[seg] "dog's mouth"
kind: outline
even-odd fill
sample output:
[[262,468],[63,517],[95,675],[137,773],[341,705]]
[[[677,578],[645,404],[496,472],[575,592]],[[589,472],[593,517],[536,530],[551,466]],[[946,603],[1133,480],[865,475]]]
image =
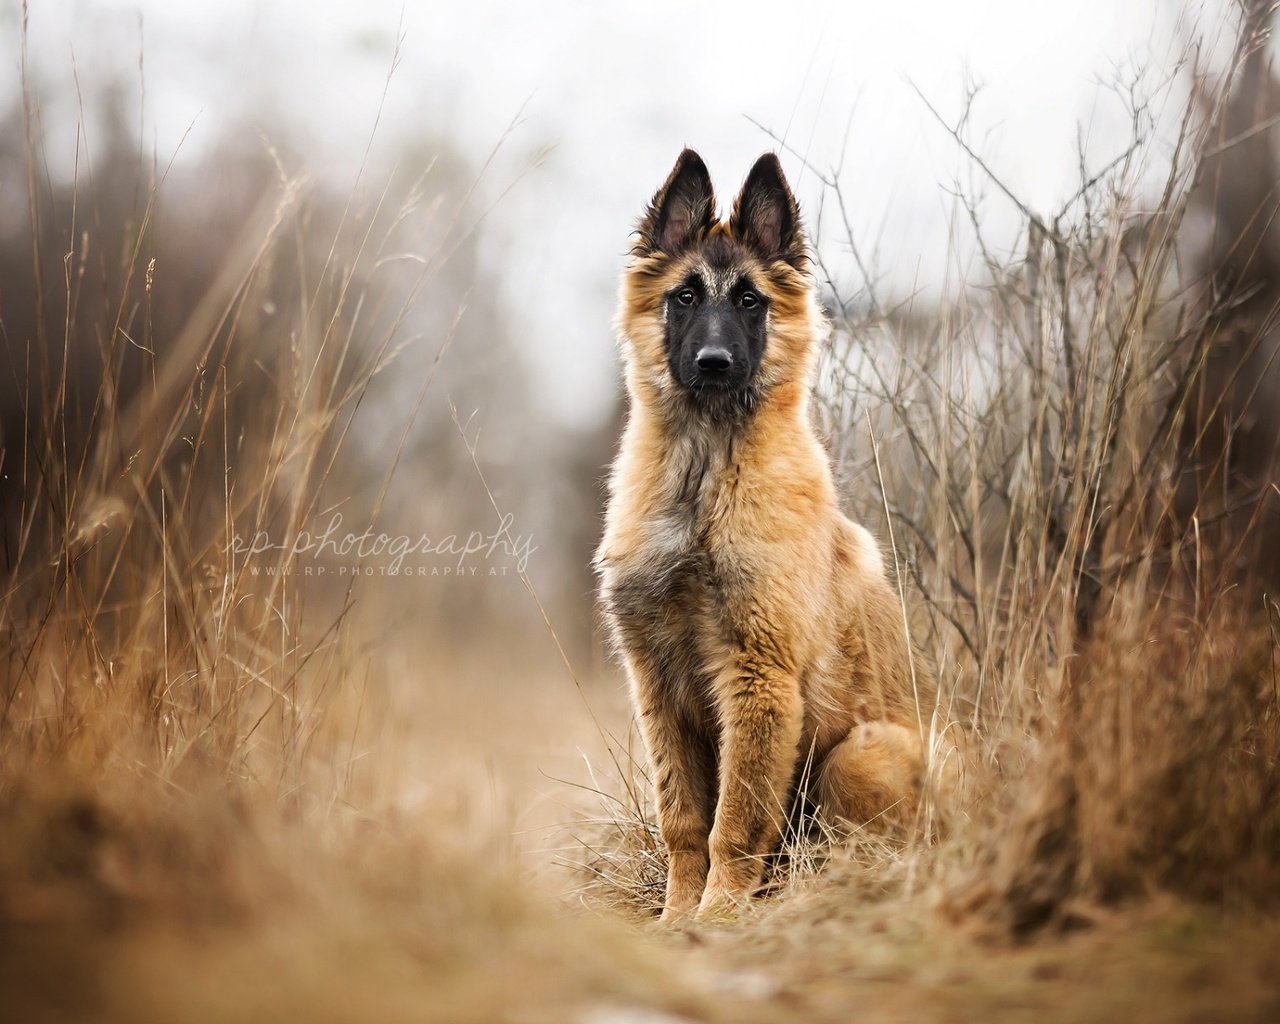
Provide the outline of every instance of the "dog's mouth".
[[723,379],[697,380],[686,382],[683,389],[694,406],[711,414],[732,414],[737,415],[754,412],[759,405],[760,395],[751,381],[742,382]]
[[689,386],[694,393],[724,393],[744,389],[746,385],[735,381],[724,375],[699,375],[693,379]]
[[670,376],[691,406],[713,415],[728,412],[752,411],[757,407],[759,398],[756,375],[743,365],[722,369],[699,368],[690,361],[671,359],[668,364]]
[[745,391],[751,386],[751,375],[739,368],[720,370],[707,370],[690,366],[681,376],[681,382],[687,390],[695,394],[716,395],[730,394]]

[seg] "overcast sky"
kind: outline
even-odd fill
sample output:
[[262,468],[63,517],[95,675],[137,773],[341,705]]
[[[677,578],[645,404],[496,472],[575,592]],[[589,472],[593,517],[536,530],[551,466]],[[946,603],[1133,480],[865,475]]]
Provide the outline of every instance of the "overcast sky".
[[[967,79],[982,85],[971,126],[993,168],[1028,201],[1043,208],[1074,189],[1077,130],[1083,126],[1090,166],[1105,164],[1125,142],[1128,120],[1108,85],[1147,65],[1153,90],[1187,39],[1205,30],[1214,42],[1226,4],[1150,0],[838,2],[736,3],[541,3],[273,0],[31,0],[32,59],[47,77],[69,76],[72,53],[85,81],[103,68],[144,66],[148,128],[163,158],[194,123],[179,159],[194,160],[229,124],[288,122],[314,158],[314,165],[341,180],[354,174],[380,100],[398,26],[405,38],[379,130],[381,145],[393,152],[397,136],[443,131],[470,158],[481,161],[519,111],[524,112],[489,181],[499,189],[544,146],[555,147],[546,161],[525,177],[496,213],[486,244],[501,277],[501,300],[543,369],[550,403],[570,422],[589,423],[607,408],[617,378],[610,323],[615,285],[630,226],[684,144],[701,150],[726,202],[759,152],[775,146],[758,121],[820,169],[843,168],[841,179],[859,245],[878,249],[887,282],[899,289],[936,287],[946,267],[948,193],[962,160],[914,90],[955,118]],[[783,159],[806,208],[815,212],[822,190],[796,154]],[[1014,229],[1010,211],[993,200],[987,211],[996,234]],[[16,42],[18,0],[3,0],[5,39]],[[830,236],[823,251],[843,267],[844,248]]]

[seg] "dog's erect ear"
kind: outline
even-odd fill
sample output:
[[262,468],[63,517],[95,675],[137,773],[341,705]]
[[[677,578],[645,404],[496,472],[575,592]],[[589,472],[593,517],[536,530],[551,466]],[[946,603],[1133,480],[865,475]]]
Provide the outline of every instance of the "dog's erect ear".
[[714,223],[716,206],[709,171],[697,152],[686,148],[682,152],[664,185],[656,193],[638,227],[638,240],[634,250],[637,255],[647,255],[657,250],[670,255],[677,253]]
[[734,236],[754,248],[766,261],[783,260],[802,270],[807,259],[797,203],[788,185],[776,154],[771,152],[763,155],[754,164],[733,206],[730,225]]

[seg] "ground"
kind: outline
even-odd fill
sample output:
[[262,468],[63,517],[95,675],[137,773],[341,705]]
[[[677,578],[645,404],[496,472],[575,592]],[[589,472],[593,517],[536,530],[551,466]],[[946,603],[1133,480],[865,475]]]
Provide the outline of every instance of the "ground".
[[[502,813],[464,811],[462,791],[421,797],[414,810],[287,815],[250,797],[228,801],[222,791],[183,794],[141,806],[130,787],[43,786],[10,807],[0,946],[0,992],[14,1022],[226,1020],[413,1021],[629,1024],[886,1021],[1271,1021],[1280,1019],[1280,920],[1197,906],[1157,895],[1112,910],[1083,906],[1067,917],[1070,927],[1016,943],[958,912],[925,856],[871,863],[837,852],[826,869],[731,920],[670,926],[580,892],[571,837],[596,796],[553,777],[601,757],[593,730],[625,728],[626,702],[618,685],[600,688],[595,723],[579,701],[547,701],[551,679],[495,702],[486,722],[492,786],[522,826],[514,839]],[[418,739],[422,778],[457,760],[470,735],[464,719],[489,703],[483,689]]]

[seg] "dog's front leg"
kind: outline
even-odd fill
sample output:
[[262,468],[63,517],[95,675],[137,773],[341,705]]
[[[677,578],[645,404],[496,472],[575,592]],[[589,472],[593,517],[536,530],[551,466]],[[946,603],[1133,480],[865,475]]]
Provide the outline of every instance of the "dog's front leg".
[[698,905],[707,879],[709,860],[708,841],[715,804],[716,766],[714,748],[709,737],[687,720],[671,702],[655,679],[639,672],[633,664],[633,688],[642,731],[648,751],[657,805],[659,829],[668,854],[668,874],[662,919],[667,920],[692,912]]
[[707,884],[697,911],[701,914],[731,908],[745,901],[760,881],[764,858],[778,841],[787,812],[790,784],[797,760],[803,717],[799,681],[793,673],[753,665],[745,658],[720,680],[716,695],[722,724],[720,755],[720,793],[709,843],[710,866]]

